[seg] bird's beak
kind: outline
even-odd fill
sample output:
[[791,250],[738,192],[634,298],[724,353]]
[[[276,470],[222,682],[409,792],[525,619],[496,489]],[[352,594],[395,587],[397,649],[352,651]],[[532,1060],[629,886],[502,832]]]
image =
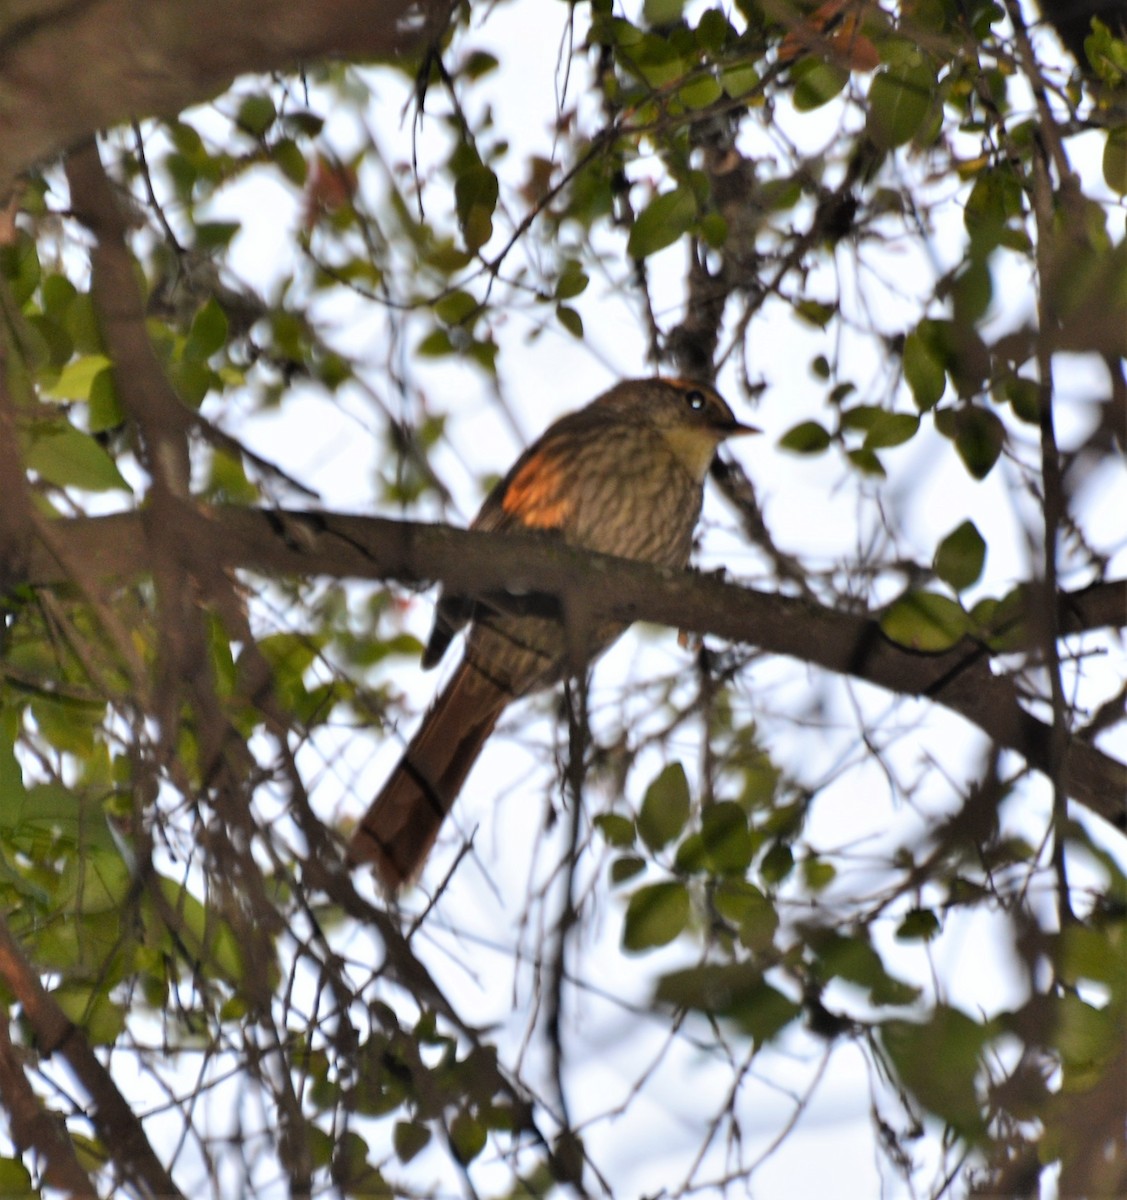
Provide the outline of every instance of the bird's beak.
[[741,423],[737,421],[733,421],[733,423],[725,429],[724,437],[732,437],[759,434],[763,432],[760,428],[754,426]]

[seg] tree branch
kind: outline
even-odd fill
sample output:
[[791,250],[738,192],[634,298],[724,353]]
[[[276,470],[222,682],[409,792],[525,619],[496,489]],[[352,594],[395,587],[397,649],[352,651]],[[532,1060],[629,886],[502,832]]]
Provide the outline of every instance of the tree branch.
[[64,3],[41,1],[0,17],[0,196],[20,172],[64,151],[97,131],[138,117],[173,114],[222,92],[239,74],[287,70],[319,58],[389,58],[406,54],[436,36],[449,20],[450,0],[321,0],[316,4],[296,4],[283,0],[153,0],[88,0]]
[[[661,568],[583,551],[549,538],[483,533],[421,523],[324,513],[227,508],[185,515],[197,553],[224,567],[295,576],[325,576],[441,583],[466,595],[548,596],[560,596],[580,585],[593,599],[593,610],[630,620],[646,620],[753,645],[906,695],[926,698],[963,716],[1001,746],[1017,752],[1037,771],[1049,770],[1049,727],[1022,708],[1008,678],[991,673],[989,649],[967,638],[941,654],[918,653],[889,641],[871,615],[838,612],[811,600],[757,592],[709,575]],[[71,557],[95,563],[105,577],[129,577],[149,571],[139,515],[120,515],[52,523],[53,541]],[[1126,825],[1127,766],[1080,739],[1072,738],[1064,762],[1063,784],[1071,797],[1121,829]],[[1122,624],[1127,604],[1127,579],[1068,594],[1059,600],[1065,634]],[[32,547],[25,582],[41,587],[64,582],[67,576],[46,546]]]
[[32,1151],[42,1159],[42,1182],[46,1187],[60,1190],[73,1197],[97,1197],[97,1192],[78,1160],[74,1145],[66,1134],[60,1114],[48,1112],[29,1083],[18,1053],[11,1040],[7,1020],[0,1020],[0,1102],[8,1116],[13,1142],[19,1152]]
[[0,978],[19,1003],[44,1055],[62,1054],[92,1103],[88,1113],[95,1130],[113,1161],[140,1194],[172,1199],[182,1195],[156,1156],[139,1120],[121,1094],[109,1073],[93,1052],[82,1031],[67,1018],[54,999],[44,988],[4,919],[0,916]]

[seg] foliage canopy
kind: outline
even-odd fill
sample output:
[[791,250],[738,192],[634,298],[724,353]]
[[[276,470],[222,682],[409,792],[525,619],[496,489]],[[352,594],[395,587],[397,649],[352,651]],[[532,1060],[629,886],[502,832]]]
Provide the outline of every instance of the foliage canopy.
[[[0,1176],[6,1194],[275,1195],[694,1193],[755,1187],[831,1078],[867,1113],[888,1190],[917,1195],[1127,1194],[1127,938],[1124,440],[1127,429],[1127,49],[1121,5],[1060,30],[1073,54],[1018,0],[882,5],[865,0],[543,5],[269,4],[68,6],[37,0],[0,17],[0,110],[26,119],[0,122],[0,492],[0,898],[0,1099],[10,1120]],[[593,605],[703,635],[682,651],[642,634],[589,680],[524,708],[508,727],[531,752],[473,776],[482,799],[417,890],[392,903],[346,870],[342,841],[416,705],[411,683],[424,613],[403,587],[439,580],[470,594],[586,591]],[[713,378],[773,432],[755,479],[728,457],[716,463],[701,562],[728,566],[728,578],[668,572],[420,524],[472,506],[514,428],[534,433],[575,396],[552,368],[610,381],[599,354],[624,375],[648,368]],[[704,1062],[675,1148],[645,1142],[649,1105],[673,1109],[689,1060]],[[630,1048],[627,1085],[603,1091],[583,1015]],[[771,1086],[777,1119],[765,1139],[750,1135]],[[555,74],[536,69],[550,21]]]

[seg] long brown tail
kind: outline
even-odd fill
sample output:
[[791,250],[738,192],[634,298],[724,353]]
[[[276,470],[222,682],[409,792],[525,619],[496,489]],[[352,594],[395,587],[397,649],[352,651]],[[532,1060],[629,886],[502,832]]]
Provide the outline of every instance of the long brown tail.
[[512,694],[464,660],[423,720],[394,771],[363,817],[351,840],[348,851],[351,862],[371,862],[382,884],[394,890],[418,875],[436,839],[442,822],[452,807],[471,768]]

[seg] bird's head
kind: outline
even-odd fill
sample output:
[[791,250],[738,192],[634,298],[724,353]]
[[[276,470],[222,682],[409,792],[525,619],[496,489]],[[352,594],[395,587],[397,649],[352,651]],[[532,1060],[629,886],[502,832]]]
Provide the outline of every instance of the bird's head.
[[668,443],[676,456],[694,478],[703,481],[719,444],[728,437],[759,433],[760,429],[739,422],[726,402],[712,386],[701,381],[655,377],[650,379],[627,381],[608,392],[601,402],[654,427]]

